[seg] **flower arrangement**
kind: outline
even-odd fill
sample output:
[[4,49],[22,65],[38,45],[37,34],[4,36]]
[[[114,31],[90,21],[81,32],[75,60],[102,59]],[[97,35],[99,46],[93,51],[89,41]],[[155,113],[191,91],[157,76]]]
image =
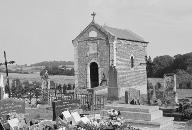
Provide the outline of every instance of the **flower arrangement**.
[[121,115],[120,111],[119,111],[112,109],[107,112],[108,114],[108,118],[106,119],[94,119],[90,120],[90,122],[86,124],[85,124],[81,122],[79,124],[77,128],[77,130],[139,130],[141,129],[137,129],[131,126],[120,117],[119,116]]

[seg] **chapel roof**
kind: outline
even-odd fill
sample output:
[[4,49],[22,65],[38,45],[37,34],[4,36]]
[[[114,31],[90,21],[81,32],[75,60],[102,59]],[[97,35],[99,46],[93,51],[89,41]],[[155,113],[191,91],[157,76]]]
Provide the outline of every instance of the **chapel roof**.
[[144,40],[142,37],[131,31],[126,29],[122,29],[111,27],[105,25],[104,24],[103,29],[112,35],[120,39],[134,41],[138,42],[142,42],[149,43],[145,41]]
[[117,39],[131,41],[136,42],[147,43],[149,42],[144,41],[144,39],[142,37],[131,31],[126,29],[122,29],[106,26],[107,25],[102,26],[98,24],[93,21],[73,40],[77,39],[80,36],[87,30],[88,30],[89,27],[94,26],[98,29],[104,33],[108,36],[111,35],[117,38]]

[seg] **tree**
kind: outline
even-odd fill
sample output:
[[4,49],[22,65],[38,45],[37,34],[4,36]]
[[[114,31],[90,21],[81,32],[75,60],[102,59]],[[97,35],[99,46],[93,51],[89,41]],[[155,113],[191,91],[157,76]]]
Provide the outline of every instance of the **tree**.
[[177,55],[175,55],[174,58],[173,69],[177,70],[176,69],[186,70],[187,69],[187,65],[185,59],[186,61],[185,56],[183,56],[179,54]]
[[154,72],[154,77],[164,77],[162,76],[166,73],[172,73],[173,71],[172,64],[173,66],[174,61],[173,57],[172,57],[168,55],[164,55],[164,56],[155,57],[153,61],[154,67],[153,74]]
[[148,59],[146,56],[146,65],[147,77],[152,77],[153,75],[153,65],[151,57],[149,55]]
[[74,74],[74,68],[69,69],[58,67],[60,66],[50,66],[52,65],[48,66],[40,72],[40,74],[41,78],[44,74],[46,70],[48,71],[50,75],[64,75],[73,76]]

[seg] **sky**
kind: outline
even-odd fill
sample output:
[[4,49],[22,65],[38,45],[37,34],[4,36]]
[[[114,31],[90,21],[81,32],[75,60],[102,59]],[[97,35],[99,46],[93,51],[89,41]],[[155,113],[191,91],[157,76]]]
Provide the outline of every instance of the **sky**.
[[5,50],[7,54],[7,60],[14,60],[18,64],[30,64],[43,61],[51,61],[55,60],[62,61],[73,61],[74,57],[74,51],[72,41],[92,20],[91,13],[96,11],[95,22],[101,25],[106,25],[123,29],[128,29],[142,36],[145,40],[149,42],[147,50],[149,56],[154,57],[162,55],[168,55],[173,56],[177,54],[182,54],[192,52],[192,44],[191,40],[192,34],[192,0],[0,0],[0,62],[4,62],[3,51]]

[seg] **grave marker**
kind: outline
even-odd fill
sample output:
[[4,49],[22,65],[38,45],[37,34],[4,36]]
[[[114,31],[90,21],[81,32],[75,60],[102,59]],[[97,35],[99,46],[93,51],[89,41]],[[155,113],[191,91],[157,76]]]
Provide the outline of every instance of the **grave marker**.
[[177,103],[176,96],[176,75],[171,73],[172,74],[165,74],[164,77],[164,87],[165,91],[164,93],[164,97],[166,101],[166,104],[169,105],[173,105]]
[[58,116],[64,111],[78,109],[80,104],[80,100],[75,100],[77,99],[73,100],[64,100],[54,101],[52,102],[53,114],[53,121],[55,121]]
[[114,66],[110,66],[109,71],[109,80],[108,95],[108,99],[112,100],[120,98],[119,97],[119,90],[117,82],[117,71],[115,67]]
[[0,115],[1,121],[3,125],[7,123],[7,115],[10,113],[14,113],[12,112],[19,113],[23,113],[24,115],[25,111],[25,102],[22,100],[9,98],[7,99],[0,100]]
[[133,100],[137,102],[138,104],[140,101],[140,90],[138,90],[134,88],[129,88],[128,91],[125,91],[125,102],[126,104],[130,104]]
[[72,124],[75,125],[77,125],[80,121],[81,123],[81,118],[78,112],[73,112],[71,113],[72,119]]

